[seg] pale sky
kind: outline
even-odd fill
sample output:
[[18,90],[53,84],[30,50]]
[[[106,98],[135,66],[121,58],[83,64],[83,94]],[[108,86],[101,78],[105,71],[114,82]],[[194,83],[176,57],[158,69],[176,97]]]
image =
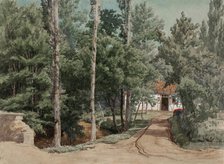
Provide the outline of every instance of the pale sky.
[[[186,16],[191,17],[193,22],[197,23],[201,23],[203,19],[207,19],[207,15],[209,8],[209,4],[210,0],[132,0],[133,4],[140,3],[145,1],[153,8],[156,15],[157,15],[165,21],[165,31],[167,32],[169,31],[171,26],[176,22],[176,19],[180,17],[182,11],[184,11],[186,15]],[[112,8],[117,7],[116,2],[116,0],[101,0],[102,2],[102,6],[106,8]],[[86,1],[88,2],[90,0],[81,0],[82,2]]]
[[179,18],[181,14],[182,11],[184,11],[186,15],[186,16],[191,17],[193,22],[197,23],[201,23],[203,19],[207,20],[207,16],[209,8],[209,4],[210,0],[148,0],[150,5],[151,5],[157,15],[162,18],[165,22],[165,31],[169,31],[170,27],[176,22],[176,18]]
[[[132,0],[133,4],[134,4],[146,1],[154,10],[155,14],[157,15],[165,21],[165,32],[169,32],[170,27],[175,23],[176,19],[180,17],[181,12],[184,11],[187,16],[192,18],[193,22],[197,23],[201,23],[203,19],[207,19],[207,15],[209,7],[209,4],[210,0]],[[105,8],[114,9],[118,8],[116,1],[118,0],[101,0],[102,7]],[[91,0],[80,0],[80,6],[84,9],[89,9],[89,1]],[[16,0],[23,3],[26,3],[30,1],[41,1],[39,0]]]

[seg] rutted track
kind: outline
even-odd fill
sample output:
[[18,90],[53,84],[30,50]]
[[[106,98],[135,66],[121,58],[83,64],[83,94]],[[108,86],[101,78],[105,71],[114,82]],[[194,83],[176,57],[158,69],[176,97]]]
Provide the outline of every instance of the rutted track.
[[149,125],[143,130],[135,141],[135,146],[138,150],[138,153],[146,157],[152,156],[165,157],[167,156],[158,155],[155,155],[147,153],[145,150],[144,146],[143,146],[139,143],[140,139],[144,136],[147,131],[152,124],[155,119],[159,118],[165,114],[162,114],[158,116],[149,122]]
[[[167,158],[173,160],[177,160],[177,159],[164,155],[155,154],[147,152],[142,144],[139,142],[141,139],[145,134],[153,123],[154,121],[155,120],[159,118],[165,114],[162,114],[158,116],[149,122],[149,125],[146,127],[145,128],[139,135],[135,141],[135,146],[138,150],[138,153],[148,158],[148,157],[152,156],[157,157],[162,157]],[[181,161],[180,159],[179,161]]]
[[[141,155],[149,159],[154,158],[167,159],[167,160],[179,163],[186,163],[186,159],[190,158],[191,159],[197,163],[202,163],[200,162],[207,159],[210,160],[210,155],[215,155],[220,156],[220,154],[216,154],[216,150],[206,150],[196,151],[186,150],[181,148],[171,141],[170,129],[168,121],[168,118],[173,114],[171,113],[165,113],[164,111],[164,113],[158,116],[151,120],[151,121],[147,127],[138,133],[137,138],[134,142],[135,147],[137,148],[137,152]],[[224,163],[224,161],[220,160],[221,161]]]
[[143,146],[139,144],[139,141],[148,129],[151,125],[152,124],[151,121],[147,127],[146,127],[135,141],[135,146],[138,150],[139,153],[144,156],[149,157],[149,153],[148,155],[147,152],[146,153]]

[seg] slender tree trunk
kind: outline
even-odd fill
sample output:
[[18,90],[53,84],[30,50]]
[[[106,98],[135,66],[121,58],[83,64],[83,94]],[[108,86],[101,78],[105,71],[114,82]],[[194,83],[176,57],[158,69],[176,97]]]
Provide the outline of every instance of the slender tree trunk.
[[53,56],[52,54],[53,59],[52,64],[53,84],[52,93],[53,98],[52,99],[54,114],[54,143],[55,147],[57,147],[61,146],[61,127],[60,108],[61,110],[60,101],[60,81],[59,77],[60,77],[59,67],[60,55],[59,50],[60,52],[59,45],[59,19],[58,10],[59,0],[50,0],[50,16],[51,38],[52,45],[53,51]]
[[136,119],[140,108],[141,102],[139,102],[136,113],[134,118],[134,122]]
[[[126,20],[125,27],[126,31],[125,29],[126,33],[126,42],[127,46],[129,46],[131,41],[131,0],[126,0]],[[130,113],[130,104],[131,100],[130,102],[131,98],[130,89],[128,89],[127,92],[126,107],[126,115],[125,126],[125,130],[128,130],[129,126],[130,116],[131,118]]]
[[[94,0],[95,4],[92,5],[92,8],[94,16],[94,22],[93,33],[92,46],[92,50],[91,67],[91,88],[90,103],[91,117],[92,121],[91,134],[91,141],[95,141],[96,139],[96,126],[95,109],[95,91],[96,67],[96,63],[97,45],[97,35],[99,20],[99,0]],[[92,2],[92,0],[89,1]]]
[[144,107],[144,101],[142,101],[142,107],[141,118],[143,121],[143,117]]
[[[11,85],[12,92],[12,96],[15,97],[16,95],[16,82],[12,82],[14,83]],[[9,64],[9,71],[14,71],[15,72],[16,71],[15,64],[11,64],[13,65]]]
[[125,130],[128,130],[129,126],[130,116],[130,101],[131,95],[130,91],[127,91],[126,106],[125,121]]
[[114,98],[111,98],[110,103],[112,115],[113,120],[113,124],[114,128],[118,131],[116,121],[115,108],[116,98],[112,99]]
[[149,104],[146,100],[146,115],[148,112],[148,104]]
[[122,132],[124,129],[124,120],[123,116],[124,106],[124,93],[123,89],[121,89],[120,102],[120,112],[121,124]]

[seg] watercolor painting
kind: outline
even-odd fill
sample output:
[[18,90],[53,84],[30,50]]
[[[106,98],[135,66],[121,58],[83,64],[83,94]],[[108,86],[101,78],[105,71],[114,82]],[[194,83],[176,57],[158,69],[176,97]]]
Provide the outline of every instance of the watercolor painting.
[[0,0],[0,164],[123,164],[224,164],[224,0]]

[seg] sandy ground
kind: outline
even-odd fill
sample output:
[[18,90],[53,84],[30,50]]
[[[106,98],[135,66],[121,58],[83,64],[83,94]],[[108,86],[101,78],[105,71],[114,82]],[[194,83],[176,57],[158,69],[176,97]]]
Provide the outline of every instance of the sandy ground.
[[169,125],[166,118],[170,117],[170,113],[164,113],[153,120],[152,125],[146,130],[141,131],[131,138],[127,140],[125,140],[113,145],[103,144],[97,144],[94,149],[87,150],[79,152],[74,152],[62,154],[50,154],[42,151],[35,147],[30,146],[22,144],[17,144],[10,142],[5,142],[0,143],[0,164],[60,164],[74,164],[72,163],[81,164],[141,164],[210,164],[224,164],[224,150],[215,150],[211,149],[198,151],[189,150],[185,150],[172,143],[170,139],[169,129]]

